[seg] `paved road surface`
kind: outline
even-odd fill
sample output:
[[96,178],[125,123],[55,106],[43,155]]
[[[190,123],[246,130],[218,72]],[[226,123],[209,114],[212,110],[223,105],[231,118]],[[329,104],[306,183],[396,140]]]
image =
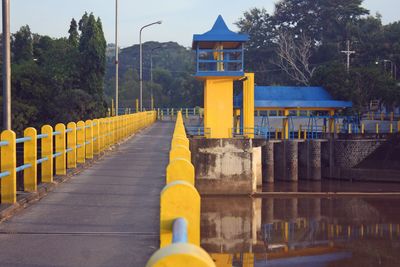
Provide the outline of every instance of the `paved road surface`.
[[8,221],[0,224],[0,266],[42,266],[108,266],[129,266],[142,267],[153,252],[157,249],[159,229],[159,194],[164,184],[165,167],[168,162],[168,154],[173,127],[173,123],[159,122],[140,133],[85,171],[58,187],[46,197],[16,215]]

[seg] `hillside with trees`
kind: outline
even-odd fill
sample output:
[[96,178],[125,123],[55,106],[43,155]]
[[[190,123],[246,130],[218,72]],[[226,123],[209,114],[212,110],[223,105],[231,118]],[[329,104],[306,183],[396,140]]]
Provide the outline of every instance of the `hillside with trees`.
[[[146,109],[150,107],[151,91],[153,91],[154,99],[156,107],[192,107],[202,105],[203,101],[203,91],[202,84],[193,77],[195,71],[194,52],[190,49],[184,47],[174,42],[161,43],[157,42],[147,42],[143,44],[143,105]],[[135,45],[121,50],[119,57],[120,71],[119,80],[119,102],[121,107],[130,108],[135,108],[135,99],[139,99],[139,45]],[[107,62],[106,87],[105,91],[109,98],[115,98],[115,57],[110,57]],[[153,82],[151,82],[151,58],[153,62]]]

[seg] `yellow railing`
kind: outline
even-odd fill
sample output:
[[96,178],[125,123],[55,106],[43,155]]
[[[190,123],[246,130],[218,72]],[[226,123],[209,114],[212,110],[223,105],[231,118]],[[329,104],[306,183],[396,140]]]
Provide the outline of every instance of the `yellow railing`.
[[182,112],[178,112],[169,155],[169,164],[166,170],[166,185],[163,189],[160,195],[160,249],[154,253],[147,263],[146,267],[182,267],[186,266],[207,267],[215,267],[215,264],[209,255],[200,246],[200,196],[194,185],[195,170],[191,162],[191,154],[189,146],[189,140],[186,135],[185,128],[183,123]]
[[[17,185],[16,178],[18,172],[23,172],[24,191],[33,192],[37,191],[38,177],[38,166],[41,166],[41,181],[44,183],[52,183],[55,169],[55,175],[66,175],[66,170],[76,168],[78,163],[85,163],[86,159],[91,159],[106,149],[128,137],[143,128],[153,123],[156,119],[156,112],[152,111],[126,115],[76,122],[71,122],[66,125],[60,123],[56,125],[54,129],[49,125],[42,126],[39,135],[35,128],[30,127],[24,130],[24,137],[16,139],[16,133],[10,130],[6,130],[1,133],[0,147],[1,153],[0,167],[1,191],[1,203],[15,203],[17,199],[16,193]],[[23,159],[18,160],[24,164],[17,167],[17,144],[23,143]]]

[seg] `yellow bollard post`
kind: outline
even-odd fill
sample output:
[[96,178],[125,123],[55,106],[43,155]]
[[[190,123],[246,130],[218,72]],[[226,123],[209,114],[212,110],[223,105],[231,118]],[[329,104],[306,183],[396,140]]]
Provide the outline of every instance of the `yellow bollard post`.
[[55,136],[55,153],[57,154],[55,159],[55,163],[56,175],[66,175],[66,136],[65,134],[66,128],[64,124],[58,124],[55,126],[55,130],[57,134]]
[[380,124],[376,123],[376,134],[379,134],[379,125]]
[[136,99],[135,102],[136,109],[136,113],[140,112],[139,111],[139,99]]
[[67,168],[71,169],[77,167],[76,160],[77,157],[76,156],[77,152],[76,147],[77,142],[76,137],[77,133],[76,128],[76,123],[72,122],[71,122],[67,124],[67,129],[69,130],[67,134],[67,148],[71,150],[68,152],[67,153]]
[[195,187],[189,183],[184,181],[175,181],[165,186],[160,195],[160,249],[168,245],[172,242],[172,224],[175,219],[181,217],[186,219],[188,223],[187,235],[189,243],[199,246],[200,244],[200,196]]
[[166,171],[166,184],[168,184],[175,181],[184,181],[189,183],[192,185],[196,184],[195,183],[195,172],[194,167],[191,162],[185,159],[181,158],[176,158],[168,164]]
[[85,155],[86,159],[93,159],[93,124],[91,120],[87,120],[85,123],[85,141],[86,153]]
[[223,266],[221,265],[216,265],[210,255],[200,247],[192,244],[186,243],[174,243],[167,246],[156,251],[151,257],[147,263],[145,267],[176,267],[180,266],[201,267],[210,267]]
[[31,139],[24,143],[24,165],[30,164],[32,166],[24,170],[24,191],[33,192],[37,191],[37,132],[35,128],[30,127],[24,130],[24,137]]
[[390,134],[393,134],[393,124],[391,122],[390,127]]
[[302,129],[302,125],[299,125],[298,134],[298,140],[302,139],[301,138]]
[[77,124],[77,162],[80,163],[85,163],[85,122],[81,121],[80,120]]
[[305,140],[307,140],[307,131],[308,130],[304,129],[303,138]]
[[183,146],[179,145],[177,146],[176,146],[170,150],[169,157],[170,162],[177,158],[183,158],[191,162],[191,153],[189,149]]
[[94,119],[93,122],[93,151],[94,155],[98,155],[100,152],[100,120],[98,119]]
[[363,122],[361,125],[361,133],[364,134],[365,134],[365,125]]
[[47,183],[52,183],[53,181],[53,128],[49,125],[44,125],[41,129],[41,134],[45,135],[41,140],[41,148],[42,150],[41,155],[42,159],[48,159],[43,162],[41,167],[42,173],[42,182]]
[[9,143],[7,145],[1,146],[1,163],[0,165],[2,173],[6,172],[10,173],[7,176],[0,179],[1,183],[1,204],[12,204],[17,201],[16,194],[16,135],[13,131],[9,130],[4,130],[1,134],[1,141]]

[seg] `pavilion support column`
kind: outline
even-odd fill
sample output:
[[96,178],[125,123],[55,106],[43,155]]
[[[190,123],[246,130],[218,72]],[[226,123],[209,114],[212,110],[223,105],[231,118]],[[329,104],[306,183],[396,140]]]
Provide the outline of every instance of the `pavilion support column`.
[[329,132],[330,134],[334,134],[335,132],[335,119],[332,117],[335,115],[335,111],[334,110],[330,110],[329,113],[330,118],[329,119]]
[[243,114],[244,130],[243,128],[245,135],[249,138],[254,138],[254,109],[255,111],[254,104],[254,73],[246,73],[245,75],[245,79],[243,83]]
[[288,119],[289,114],[289,110],[283,110],[283,116],[286,118],[283,118],[282,131],[282,139],[287,140],[289,139],[289,117]]

